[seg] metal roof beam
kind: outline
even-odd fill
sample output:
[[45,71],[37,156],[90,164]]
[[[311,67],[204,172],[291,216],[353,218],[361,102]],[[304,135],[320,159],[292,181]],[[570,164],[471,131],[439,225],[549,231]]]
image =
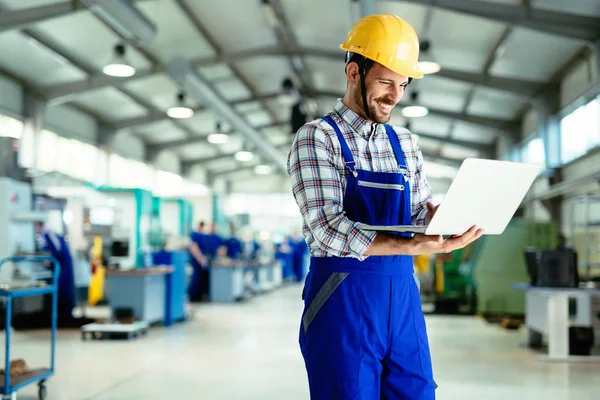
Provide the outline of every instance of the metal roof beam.
[[[472,84],[512,94],[524,98],[529,99],[543,87],[545,83],[521,79],[489,76],[482,73],[475,73],[445,68],[436,74],[431,76],[449,79]],[[223,63],[230,64],[234,62],[256,57],[273,56],[277,57],[312,56],[332,59],[339,62],[343,62],[343,54],[337,51],[314,48],[299,48],[295,51],[277,46],[269,46],[252,50],[246,50],[228,53],[223,53],[213,57],[204,57],[193,60],[194,66],[200,67]],[[69,96],[109,86],[116,86],[164,72],[162,66],[156,65],[152,69],[138,72],[134,76],[126,78],[112,78],[100,74],[92,75],[89,79],[50,86],[44,89],[44,97],[53,102],[62,102],[69,101]]]
[[273,161],[280,170],[287,171],[287,157],[265,138],[263,134],[251,126],[245,118],[215,90],[210,83],[199,74],[189,61],[181,58],[177,58],[170,62],[167,69],[172,79],[176,82],[198,101],[206,104],[225,120],[237,131],[243,134],[269,158]]
[[305,91],[311,95],[315,92],[315,87],[312,73],[299,51],[300,47],[299,43],[291,26],[285,14],[284,7],[281,0],[263,0],[262,2],[265,9],[274,32],[281,47],[290,49],[293,54],[288,56],[288,63],[299,79]]
[[[143,117],[139,117],[117,121],[112,125],[118,130],[130,128],[137,126],[150,124],[170,119],[166,113],[161,111],[155,111]],[[281,93],[268,93],[266,94],[234,101],[230,102],[232,106],[257,101],[263,101],[273,99],[278,97]],[[204,106],[199,106],[192,109],[197,113],[208,109]]]
[[[170,149],[180,147],[201,143],[209,143],[206,136],[201,136],[195,135],[190,138],[175,140],[168,142],[159,143],[150,145],[149,147],[156,148],[162,150]],[[263,125],[254,127],[255,129],[259,130],[271,128],[284,125],[289,125],[286,121],[285,123],[280,123]],[[235,131],[231,131],[227,132],[222,132],[229,135],[235,133]]]
[[108,87],[119,87],[127,83],[137,80],[153,76],[165,71],[161,66],[155,66],[148,70],[144,71],[136,71],[136,74],[128,78],[121,78],[108,76],[104,74],[90,74],[90,77],[84,80],[43,87],[41,90],[45,98],[48,99],[50,105],[56,105],[70,102],[77,95],[87,92]]
[[31,25],[80,11],[86,10],[86,7],[78,1],[69,0],[53,4],[11,11],[0,11],[0,33],[7,31],[26,28]]
[[[213,49],[217,55],[223,54],[224,50],[221,46],[205,26],[201,22],[195,13],[189,6],[185,0],[176,0],[176,2],[185,15],[186,15],[190,22],[195,28],[198,34],[206,40]],[[237,79],[249,90],[253,97],[258,97],[258,92],[252,83],[247,79],[236,65],[231,62],[227,64]],[[260,102],[265,111],[269,114],[273,121],[277,121],[277,116],[268,106],[265,100],[260,99]]]
[[[460,113],[429,107],[429,115],[433,115],[448,118],[455,119],[459,121],[481,126],[482,127],[504,132],[511,135],[518,135],[520,127],[520,122],[518,121],[471,115],[466,113]],[[316,92],[318,96],[339,98],[343,97],[343,93],[325,91]],[[404,105],[400,104],[396,106],[401,109]]]
[[504,132],[514,136],[518,133],[520,125],[518,121],[516,121],[471,115],[464,112],[459,113],[428,107],[430,115],[434,115],[458,120],[459,121],[468,123]]
[[[522,79],[495,77],[480,73],[475,73],[445,68],[442,68],[438,73],[429,77],[439,77],[474,84],[523,97],[528,98],[532,97],[545,83]],[[225,54],[216,57],[200,58],[193,61],[194,65],[200,67],[222,62],[232,62],[258,56],[282,56],[293,57],[294,55],[318,57],[331,59],[338,62],[343,62],[343,55],[341,52],[324,49],[302,47],[295,50],[274,46],[270,46],[248,51],[242,51]]]
[[[427,78],[434,78],[439,77],[477,85],[527,98],[532,98],[535,93],[544,85],[544,82],[539,82],[522,79],[498,77],[494,77],[484,73],[474,73],[441,67],[443,68],[437,73]],[[334,51],[316,48],[299,48],[300,54],[331,59],[339,62],[343,60],[343,55],[338,51]]]
[[441,137],[434,135],[421,132],[411,132],[415,135],[421,138],[438,142],[445,144],[453,145],[476,151],[481,153],[485,157],[491,158],[494,157],[494,146],[492,145],[478,143],[445,137]]
[[[474,0],[429,0],[427,4],[438,8],[500,22],[512,26],[526,28],[571,39],[586,44],[592,43],[600,34],[600,18],[576,15],[569,13],[544,10],[534,8],[524,5],[508,4]],[[389,1],[422,4],[423,0],[386,0]]]

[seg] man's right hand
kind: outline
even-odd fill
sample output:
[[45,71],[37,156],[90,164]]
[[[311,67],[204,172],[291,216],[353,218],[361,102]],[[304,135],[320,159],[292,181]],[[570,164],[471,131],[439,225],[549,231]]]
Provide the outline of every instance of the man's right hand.
[[431,254],[440,253],[449,253],[455,250],[466,247],[468,245],[478,239],[483,235],[483,230],[479,229],[474,225],[471,229],[462,235],[453,236],[453,237],[445,239],[440,235],[430,235],[416,234],[412,239],[411,247],[414,252],[413,255]]

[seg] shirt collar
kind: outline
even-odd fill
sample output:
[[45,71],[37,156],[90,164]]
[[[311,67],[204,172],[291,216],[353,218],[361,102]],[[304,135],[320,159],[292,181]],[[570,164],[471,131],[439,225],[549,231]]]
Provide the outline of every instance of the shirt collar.
[[347,123],[357,132],[361,135],[365,137],[371,136],[371,132],[373,128],[373,125],[375,125],[376,133],[380,132],[379,124],[372,121],[366,119],[362,117],[353,111],[343,103],[342,99],[338,99],[335,107],[335,111],[340,115],[343,120]]

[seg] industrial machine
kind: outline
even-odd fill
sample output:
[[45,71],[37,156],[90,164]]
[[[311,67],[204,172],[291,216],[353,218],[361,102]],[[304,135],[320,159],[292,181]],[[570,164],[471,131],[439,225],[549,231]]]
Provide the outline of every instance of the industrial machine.
[[529,247],[552,249],[556,247],[558,235],[555,223],[537,223],[514,218],[502,234],[485,236],[464,249],[457,250],[447,255],[439,255],[432,257],[431,266],[433,277],[435,311],[443,313],[455,313],[459,312],[476,313],[487,316],[521,315],[525,314],[525,301],[524,294],[515,291],[511,286],[516,282],[529,282],[528,271],[523,251]]
[[156,214],[152,192],[138,188],[128,189],[102,186],[95,189],[108,195],[114,208],[114,216],[102,215],[113,222],[111,237],[103,240],[107,256],[107,263],[109,268],[130,269],[148,266],[152,264],[152,245],[159,240],[160,216]]

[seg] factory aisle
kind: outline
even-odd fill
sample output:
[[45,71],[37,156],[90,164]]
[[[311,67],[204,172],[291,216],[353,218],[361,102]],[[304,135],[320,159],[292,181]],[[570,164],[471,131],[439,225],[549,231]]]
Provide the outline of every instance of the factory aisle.
[[[298,317],[301,311],[300,286],[294,286],[279,290],[241,304],[227,305],[203,305],[199,307],[193,321],[169,329],[153,328],[148,336],[137,341],[81,341],[79,331],[60,331],[57,344],[57,375],[50,381],[49,399],[72,400],[184,399],[227,400],[309,399],[304,369],[297,345]],[[476,318],[431,316],[428,320],[439,398],[445,400],[481,399],[492,400],[509,398],[535,400],[597,399],[597,378],[600,374],[600,364],[566,364],[540,362],[538,356],[519,346],[525,339],[525,330],[510,332]],[[25,357],[30,364],[46,363],[48,334],[44,332],[21,332],[16,335],[13,357]],[[36,399],[34,388],[30,387],[20,392],[19,400]]]

